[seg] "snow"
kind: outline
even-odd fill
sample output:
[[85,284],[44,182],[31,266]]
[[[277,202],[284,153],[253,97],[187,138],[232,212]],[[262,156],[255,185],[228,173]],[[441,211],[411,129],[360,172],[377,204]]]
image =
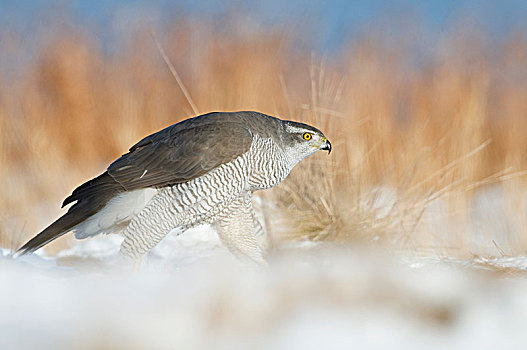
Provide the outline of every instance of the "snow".
[[[324,244],[300,244],[272,256],[268,267],[257,268],[242,265],[226,251],[211,228],[205,225],[178,237],[168,236],[150,255],[140,271],[132,271],[120,261],[118,252],[121,239],[116,236],[104,236],[84,241],[55,257],[29,255],[14,259],[7,250],[0,251],[0,349],[176,349],[351,349],[520,349],[527,345],[527,281],[522,273],[527,267],[527,257],[487,259],[478,258],[472,262],[395,255],[381,248],[358,247],[326,248]],[[491,272],[493,266],[515,269],[515,274]]]

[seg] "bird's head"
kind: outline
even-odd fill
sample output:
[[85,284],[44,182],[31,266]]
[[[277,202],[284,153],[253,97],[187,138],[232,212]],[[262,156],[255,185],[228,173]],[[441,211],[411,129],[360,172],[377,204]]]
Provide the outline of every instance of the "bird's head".
[[328,155],[331,151],[331,143],[321,131],[316,128],[306,124],[289,121],[285,121],[284,127],[285,135],[283,140],[284,144],[287,149],[287,154],[291,155],[292,160],[296,163],[319,150],[324,150],[328,151]]

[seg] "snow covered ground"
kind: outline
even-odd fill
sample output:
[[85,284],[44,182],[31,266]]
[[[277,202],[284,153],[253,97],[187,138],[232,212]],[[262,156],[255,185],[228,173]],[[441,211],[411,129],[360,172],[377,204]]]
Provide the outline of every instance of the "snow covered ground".
[[[152,252],[141,271],[133,272],[121,265],[118,256],[119,238],[106,236],[83,242],[55,258],[33,255],[13,259],[8,251],[0,251],[0,349],[325,349],[524,349],[527,345],[527,273],[527,258],[523,257],[470,262],[392,255],[383,249],[349,248],[334,249],[318,245],[302,244],[271,258],[269,268],[243,267],[223,248],[211,227],[200,227],[178,237],[168,237]],[[495,265],[501,273],[489,272]]]

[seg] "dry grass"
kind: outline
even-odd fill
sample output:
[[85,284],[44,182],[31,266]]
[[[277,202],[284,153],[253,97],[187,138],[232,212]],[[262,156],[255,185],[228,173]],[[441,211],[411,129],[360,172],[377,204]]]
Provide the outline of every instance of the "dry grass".
[[[200,113],[216,110],[256,110],[286,118],[314,123],[327,134],[335,148],[330,158],[318,153],[296,169],[288,180],[269,195],[282,219],[271,221],[272,230],[281,236],[318,240],[379,240],[405,248],[471,254],[470,211],[473,195],[491,184],[498,184],[520,225],[509,233],[504,249],[516,253],[527,253],[527,229],[523,196],[525,190],[527,101],[527,39],[523,36],[514,36],[491,47],[483,38],[464,36],[462,31],[444,39],[441,49],[423,64],[410,64],[413,53],[404,47],[395,47],[374,36],[355,39],[338,59],[327,62],[295,48],[293,38],[282,32],[253,32],[227,26],[221,30],[201,22],[179,20],[160,40]],[[14,77],[0,73],[0,179],[4,185],[0,190],[0,244],[14,248],[59,214],[59,202],[79,183],[95,175],[141,137],[192,115],[192,108],[162,58],[148,28],[132,34],[123,50],[112,54],[104,54],[99,43],[86,33],[73,30],[54,36]],[[422,219],[431,205],[439,202],[454,224],[440,238]],[[12,33],[0,33],[0,55],[7,57],[19,55],[22,40]]]

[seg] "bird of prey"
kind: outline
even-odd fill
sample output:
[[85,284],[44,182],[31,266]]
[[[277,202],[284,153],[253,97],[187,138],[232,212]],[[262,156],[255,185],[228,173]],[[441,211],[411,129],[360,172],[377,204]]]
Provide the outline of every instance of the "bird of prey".
[[321,131],[314,127],[301,123],[283,120],[253,111],[238,112],[213,112],[185,120],[145,137],[109,166],[106,171],[76,188],[71,195],[64,200],[62,206],[74,203],[67,212],[20,248],[18,252],[22,254],[33,252],[66,233],[74,232],[77,239],[87,238],[103,233],[122,233],[125,237],[120,249],[125,257],[138,261],[170,232],[174,230],[179,234],[192,227],[202,224],[213,224],[223,244],[238,258],[261,263],[265,261],[265,250],[258,240],[264,231],[255,214],[251,200],[252,192],[273,187],[283,181],[297,163],[319,150],[331,151],[331,144]]

